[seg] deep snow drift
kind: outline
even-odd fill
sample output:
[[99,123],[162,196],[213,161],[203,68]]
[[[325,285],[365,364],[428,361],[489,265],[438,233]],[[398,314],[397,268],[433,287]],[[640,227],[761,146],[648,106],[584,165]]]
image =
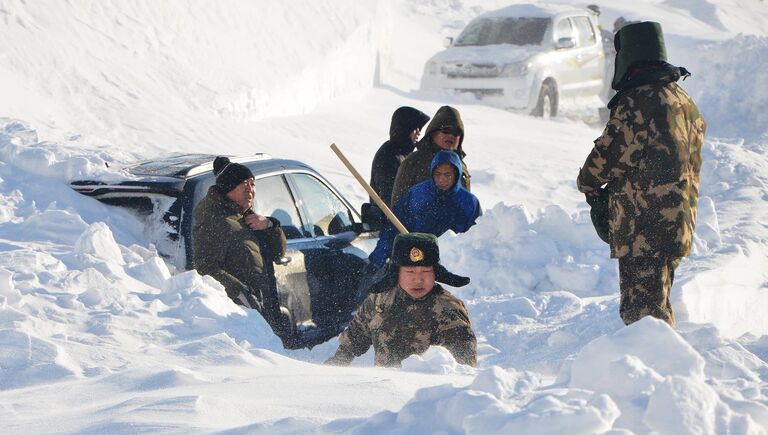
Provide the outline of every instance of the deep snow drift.
[[[604,27],[618,17],[660,19],[667,33],[671,62],[687,66],[695,75],[684,82],[708,120],[695,251],[679,268],[672,300],[680,323],[675,329],[649,318],[625,328],[618,317],[617,271],[605,245],[595,236],[574,178],[600,128],[570,117],[544,121],[459,100],[431,100],[415,91],[423,62],[439,48],[443,36],[455,36],[471,17],[510,2],[473,0],[327,1],[268,2],[255,9],[251,2],[135,2],[0,2],[0,96],[0,347],[0,417],[7,432],[231,431],[241,433],[424,433],[766,433],[768,414],[768,178],[766,91],[768,12],[761,0],[648,1],[626,6],[601,1]],[[120,165],[171,151],[243,154],[259,151],[306,161],[321,171],[355,203],[365,195],[326,147],[336,141],[364,174],[375,151],[386,136],[390,113],[400,105],[412,105],[430,114],[446,102],[458,106],[467,128],[466,144],[473,188],[486,212],[476,227],[466,234],[441,237],[442,258],[450,270],[472,276],[472,285],[454,292],[465,300],[480,340],[478,369],[458,365],[443,348],[406,359],[401,370],[371,368],[371,352],[347,369],[317,365],[335,350],[336,338],[310,351],[284,351],[259,315],[233,305],[215,280],[168,266],[148,241],[151,223],[74,193],[66,182],[84,176],[121,177]]]

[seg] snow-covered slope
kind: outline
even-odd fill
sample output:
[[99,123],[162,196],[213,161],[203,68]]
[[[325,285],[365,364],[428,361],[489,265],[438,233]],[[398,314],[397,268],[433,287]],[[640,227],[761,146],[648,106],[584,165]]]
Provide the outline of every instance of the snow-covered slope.
[[[766,433],[768,414],[768,187],[766,58],[768,7],[763,0],[636,1],[626,5],[608,1],[558,3],[601,5],[603,25],[609,28],[616,17],[661,20],[667,35],[671,62],[688,67],[695,74],[684,82],[708,120],[695,251],[679,268],[672,298],[680,323],[675,330],[650,318],[625,328],[618,317],[617,271],[605,245],[595,236],[574,178],[600,128],[573,118],[542,121],[464,101],[431,99],[414,91],[424,61],[477,14],[511,3],[507,1],[447,0],[245,2],[118,1],[24,2],[0,0],[0,420],[6,432],[162,432],[313,433],[317,432],[572,433]],[[168,267],[148,241],[148,222],[74,193],[65,182],[83,176],[118,177],[120,165],[171,151],[240,154],[262,151],[311,163],[356,202],[366,196],[326,147],[335,141],[365,175],[377,146],[386,139],[391,111],[408,104],[431,114],[444,103],[458,106],[465,124],[467,160],[485,215],[468,234],[441,237],[442,257],[450,270],[472,276],[472,285],[455,293],[466,301],[481,344],[479,368],[461,367],[440,347],[406,361],[402,370],[372,369],[370,352],[349,369],[317,365],[335,350],[336,339],[310,350],[285,352],[259,315],[233,306],[215,280]]]

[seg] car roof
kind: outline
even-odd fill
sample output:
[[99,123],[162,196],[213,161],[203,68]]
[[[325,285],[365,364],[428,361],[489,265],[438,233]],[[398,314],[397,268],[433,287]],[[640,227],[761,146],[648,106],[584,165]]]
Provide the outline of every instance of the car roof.
[[585,15],[591,12],[587,10],[577,9],[571,6],[564,5],[520,4],[516,4],[482,14],[479,18],[494,18],[517,17],[548,18],[560,15]]
[[[218,156],[211,154],[173,154],[165,157],[144,162],[126,168],[129,173],[138,177],[167,177],[185,179],[213,170],[213,160]],[[258,153],[253,155],[238,157],[228,156],[232,162],[247,164],[252,170],[255,169],[258,173],[262,169],[266,171],[273,170],[277,167],[294,167],[309,168],[306,164],[297,161],[280,159],[273,159],[269,154]]]

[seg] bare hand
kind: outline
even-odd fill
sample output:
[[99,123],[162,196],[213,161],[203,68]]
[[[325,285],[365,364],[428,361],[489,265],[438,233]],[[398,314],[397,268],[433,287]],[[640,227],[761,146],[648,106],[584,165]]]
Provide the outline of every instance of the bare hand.
[[272,222],[267,218],[261,215],[253,213],[254,214],[249,214],[244,217],[245,222],[248,227],[253,230],[264,230],[272,226]]

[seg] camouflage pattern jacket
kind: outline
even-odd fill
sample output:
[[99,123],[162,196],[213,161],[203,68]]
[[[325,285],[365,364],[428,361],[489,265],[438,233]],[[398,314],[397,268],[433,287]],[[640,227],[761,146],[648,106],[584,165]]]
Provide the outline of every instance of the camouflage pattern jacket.
[[462,302],[436,283],[432,291],[421,299],[414,299],[398,286],[387,292],[369,295],[358,310],[355,316],[339,339],[339,347],[336,354],[327,362],[340,365],[348,365],[355,357],[363,354],[373,345],[375,352],[375,366],[400,366],[402,361],[411,355],[424,353],[431,345],[443,346],[448,349],[459,363],[475,366],[477,361],[476,351],[477,343],[466,308]]
[[213,185],[195,209],[195,219],[192,236],[193,244],[193,266],[202,275],[210,275],[225,287],[228,296],[236,303],[243,304],[239,299],[240,292],[252,294],[257,300],[273,311],[277,302],[273,262],[285,254],[286,240],[278,221],[272,217],[273,227],[259,231],[251,230],[243,221],[243,212]]
[[593,194],[606,183],[609,195],[609,243],[612,258],[666,255],[670,257],[683,257],[690,253],[696,218],[702,145],[706,128],[706,124],[693,101],[676,82],[679,75],[669,74],[656,82],[627,89],[616,96],[609,121],[580,171],[577,181],[578,190],[586,194]]

